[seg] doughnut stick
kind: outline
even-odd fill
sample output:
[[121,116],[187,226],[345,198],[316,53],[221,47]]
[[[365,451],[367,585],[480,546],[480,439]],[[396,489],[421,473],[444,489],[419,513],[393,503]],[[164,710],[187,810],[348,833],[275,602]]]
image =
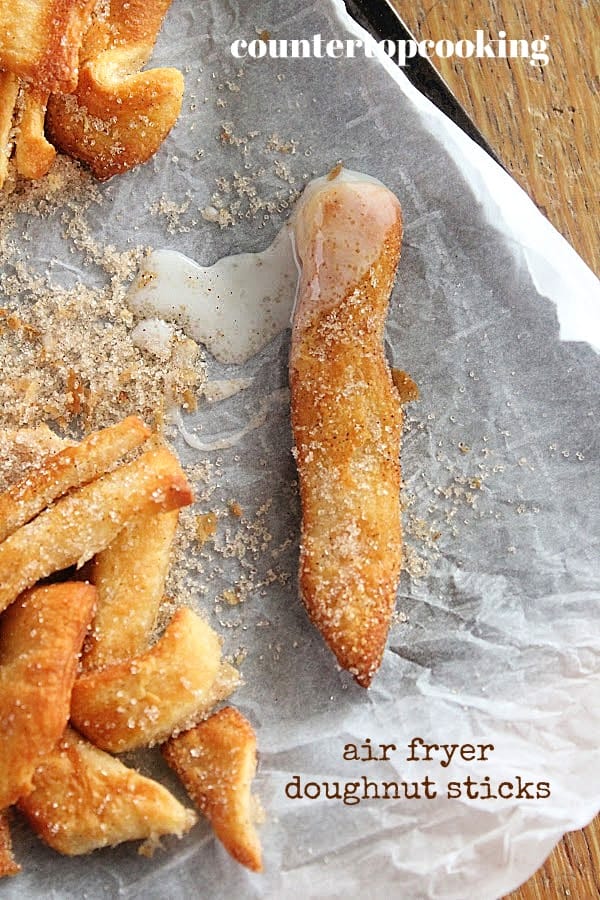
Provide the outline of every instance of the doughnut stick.
[[12,849],[12,844],[10,832],[10,826],[8,816],[8,811],[0,811],[0,878],[8,876],[14,876],[20,872],[21,868],[15,860]]
[[384,323],[400,251],[401,218],[398,200],[383,185],[372,181],[350,181],[341,177],[314,184],[303,199],[295,221],[296,252],[303,267],[293,325],[290,364],[291,411],[302,511],[299,587],[310,618],[319,629],[342,667],[350,671],[358,683],[367,688],[380,664],[395,603],[402,553],[399,452],[402,421],[401,403],[383,352]]
[[19,79],[10,72],[0,71],[0,189],[2,189],[8,173],[9,160],[13,149],[12,130],[16,103],[19,90]]
[[142,444],[150,436],[150,431],[139,418],[132,416],[115,425],[91,434],[78,444],[66,448],[42,461],[36,470],[32,472],[0,496],[0,541],[2,541],[18,528],[33,518],[53,501],[71,489],[78,487],[102,475],[125,454]]
[[105,549],[123,528],[143,510],[168,511],[192,503],[193,495],[178,461],[165,447],[146,452],[133,462],[122,466],[59,500],[56,504],[16,531],[0,544],[0,611],[10,604],[22,590],[53,573],[75,564],[80,566],[97,553]]
[[40,762],[34,778],[33,791],[18,804],[32,827],[45,843],[62,854],[73,856],[88,853],[96,849],[132,840],[147,839],[140,852],[151,852],[162,835],[174,834],[180,837],[196,823],[196,814],[184,807],[161,785],[131,769],[86,741],[68,727],[57,748]]
[[178,775],[195,804],[210,821],[215,833],[229,853],[241,864],[256,872],[262,871],[262,858],[260,842],[254,824],[254,803],[251,794],[251,784],[257,767],[256,736],[251,725],[239,711],[231,707],[226,707],[192,729],[170,740],[163,748],[163,754],[168,764]]
[[61,736],[68,721],[72,687],[76,677],[78,660],[85,633],[92,616],[96,593],[92,586],[79,582],[39,587],[22,595],[3,616],[0,633],[0,793],[0,809],[7,807],[29,792],[36,767],[42,757],[50,752]]
[[162,636],[152,648],[145,653],[128,661],[84,674],[75,683],[71,703],[71,719],[75,727],[98,747],[111,752],[122,752],[163,741],[177,728],[185,727],[188,720],[196,721],[203,712],[220,667],[221,645],[218,636],[205,621],[188,608],[181,608],[175,614]]
[[158,610],[162,599],[169,566],[171,550],[178,522],[178,509],[170,512],[156,514],[151,511],[143,511],[129,525],[124,528],[111,544],[93,559],[92,579],[98,591],[97,609],[90,636],[84,648],[83,664],[85,669],[99,668],[122,661],[138,654],[145,650],[156,621]]
[[47,126],[53,143],[65,152],[89,165],[97,179],[105,180],[148,160],[157,150],[177,120],[180,111],[184,86],[183,75],[175,68],[160,68],[140,71],[149,58],[171,0],[111,0],[108,16],[96,18],[85,37],[81,56],[82,62],[77,88],[73,94],[52,94],[48,108]]
[[45,91],[40,91],[29,85],[24,85],[23,89],[20,119],[16,130],[15,145],[15,161],[18,174],[30,179],[35,180],[42,178],[49,170],[56,155],[56,150],[47,140],[44,133],[44,123],[49,92]]

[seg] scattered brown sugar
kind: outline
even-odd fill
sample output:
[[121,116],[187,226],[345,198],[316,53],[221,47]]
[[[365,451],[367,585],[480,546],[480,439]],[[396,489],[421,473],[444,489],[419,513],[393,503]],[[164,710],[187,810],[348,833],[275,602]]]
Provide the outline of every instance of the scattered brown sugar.
[[214,536],[217,530],[217,515],[213,512],[199,515],[196,518],[196,537],[197,543],[201,546],[205,544],[208,540]]
[[341,172],[344,166],[343,161],[338,161],[336,165],[329,171],[326,177],[328,181],[332,181],[336,179]]
[[402,404],[418,401],[419,397],[419,391],[418,387],[412,378],[404,371],[397,368],[392,368],[391,371],[393,383],[397,391]]
[[157,201],[150,205],[149,210],[152,215],[161,217],[165,223],[167,232],[172,235],[179,233],[187,233],[197,225],[197,220],[192,218],[187,221],[183,218],[190,208],[191,200],[191,196],[187,196],[185,200],[180,203],[168,198],[163,194]]
[[241,598],[239,593],[234,589],[225,589],[220,596],[220,597],[224,602],[231,606],[236,606],[241,602]]
[[296,141],[294,139],[284,140],[277,133],[273,133],[268,139],[265,148],[267,151],[276,152],[283,154],[288,154],[292,155],[296,153],[297,145]]
[[7,490],[10,486],[39,469],[41,458],[56,453],[72,442],[61,439],[50,429],[45,424],[32,429],[8,429],[0,430],[0,492]]
[[[104,202],[93,179],[73,162],[60,156],[48,177],[40,183],[19,182],[8,186],[0,198],[0,266],[4,272],[0,305],[0,428],[29,427],[44,421],[62,433],[74,435],[104,427],[136,412],[150,424],[159,425],[163,409],[174,404],[193,410],[196,393],[205,380],[204,361],[197,344],[176,329],[165,358],[158,358],[135,344],[131,333],[136,321],[124,298],[146,249],[141,247],[121,251],[94,238],[85,214]],[[31,268],[26,254],[27,238],[22,224],[23,216],[44,220],[60,213],[66,245],[83,253],[85,263],[97,265],[105,275],[102,287],[81,284],[65,289],[54,278],[55,263],[51,261],[43,275]]]
[[[300,194],[297,185],[307,181],[316,173],[298,171],[298,164],[293,171],[280,157],[291,158],[299,152],[298,140],[292,136],[284,137],[275,132],[265,137],[259,130],[240,132],[233,120],[229,119],[220,123],[217,138],[224,149],[225,172],[214,178],[215,189],[210,198],[210,202],[199,209],[200,216],[206,221],[216,224],[221,228],[231,228],[239,222],[257,220],[259,229],[273,216],[289,210]],[[234,79],[224,79],[216,84],[217,91],[243,95],[245,87],[245,70],[242,66],[236,73]],[[263,193],[265,182],[269,180],[269,175],[274,176],[283,183],[283,187]],[[224,109],[230,106],[228,99],[219,96],[215,102],[217,108]],[[306,148],[302,156],[310,156],[310,149]],[[280,73],[276,80],[283,80],[284,75]]]
[[426,577],[429,573],[430,569],[429,560],[419,554],[413,546],[409,544],[405,544],[403,554],[403,570],[413,579],[421,579]]
[[[240,514],[233,513],[231,501],[220,506],[217,495],[221,470],[218,465],[205,461],[186,469],[186,474],[193,486],[196,497],[196,506],[181,511],[172,567],[167,585],[167,595],[176,596],[186,603],[192,603],[195,598],[201,597],[212,603],[221,625],[227,628],[243,626],[242,620],[236,623],[220,620],[223,608],[237,607],[255,598],[264,596],[269,585],[276,583],[286,585],[291,578],[292,573],[279,567],[278,560],[291,543],[291,537],[287,537],[279,544],[275,544],[266,520],[273,503],[269,499],[251,515],[245,515],[240,506],[233,501]],[[208,515],[197,510],[210,503],[213,509],[215,532],[202,543],[198,553],[198,521]],[[273,560],[273,565],[264,572],[267,555]],[[226,586],[222,586],[225,575],[224,560],[227,564]]]

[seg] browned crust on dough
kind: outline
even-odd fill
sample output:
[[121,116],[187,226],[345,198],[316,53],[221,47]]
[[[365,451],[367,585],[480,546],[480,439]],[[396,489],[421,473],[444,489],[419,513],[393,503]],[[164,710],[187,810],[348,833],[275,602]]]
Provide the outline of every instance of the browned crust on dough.
[[210,821],[217,836],[231,855],[244,866],[256,872],[263,870],[260,842],[252,820],[252,801],[250,791],[257,764],[256,736],[250,723],[236,708],[226,707],[192,729],[170,740],[163,748],[163,754],[168,764],[178,775],[195,804]]
[[2,189],[8,173],[8,166],[13,144],[11,138],[16,103],[19,90],[19,80],[13,73],[0,71],[0,189]]
[[111,47],[122,47],[126,46],[138,48],[141,67],[148,59],[172,0],[111,0],[109,15],[105,17],[95,16],[86,34],[80,56],[82,63],[97,57],[103,52]]
[[0,772],[0,809],[7,807],[29,792],[36,767],[41,757],[50,752],[60,737],[68,721],[72,687],[75,680],[81,646],[92,615],[95,601],[95,589],[88,584],[79,582],[58,584],[37,588],[22,595],[3,616],[0,634]]
[[24,35],[19,28],[20,23],[31,17],[31,2],[26,7],[17,0],[0,0],[0,68],[32,81],[39,91],[68,92],[74,90],[77,84],[79,51],[83,35],[87,27],[95,0],[38,0],[35,4],[40,13],[39,23],[32,34]]
[[395,602],[402,557],[402,535],[399,497],[401,476],[399,454],[402,423],[402,409],[384,353],[383,336],[386,313],[400,252],[401,224],[399,213],[397,223],[387,234],[378,258],[372,267],[334,307],[316,305],[293,332],[290,374],[293,425],[302,509],[300,588],[306,608],[342,667],[349,670],[360,685],[368,687],[381,662]]
[[15,141],[15,162],[18,175],[34,180],[42,178],[49,170],[56,156],[56,149],[45,139],[44,126],[48,96],[48,92],[38,90],[28,85],[24,86],[21,115],[17,130]]

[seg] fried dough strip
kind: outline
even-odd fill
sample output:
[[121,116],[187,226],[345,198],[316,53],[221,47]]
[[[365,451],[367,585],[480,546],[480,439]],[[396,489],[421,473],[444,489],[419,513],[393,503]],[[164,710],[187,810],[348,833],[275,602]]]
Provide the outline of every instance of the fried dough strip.
[[143,510],[168,511],[192,503],[193,495],[178,461],[166,448],[148,451],[133,462],[123,466],[65,497],[8,537],[0,546],[0,611],[9,605],[21,591],[46,576],[75,564],[81,565],[97,553],[106,548],[121,530]]
[[3,616],[0,633],[0,786],[0,809],[7,807],[29,792],[36,767],[42,756],[51,751],[63,732],[69,717],[71,694],[84,635],[92,616],[95,600],[95,590],[91,585],[80,582],[58,584],[37,588],[22,595]]
[[0,496],[0,541],[2,541],[18,528],[33,518],[53,501],[74,487],[78,487],[102,475],[123,456],[146,440],[151,433],[141,420],[132,416],[115,425],[91,434],[78,444],[67,448],[44,460],[35,472],[31,473]]
[[44,123],[49,93],[45,91],[40,91],[30,86],[24,86],[21,114],[16,133],[15,142],[15,161],[18,174],[30,179],[35,180],[42,178],[49,170],[56,155],[56,150],[47,140],[44,133]]
[[68,727],[58,747],[42,761],[36,772],[32,792],[17,804],[37,834],[52,848],[63,854],[73,856],[87,853],[102,847],[115,845],[130,840],[147,839],[152,846],[164,834],[174,834],[180,837],[196,823],[196,814],[184,807],[161,785],[126,767],[119,761],[90,744]]
[[0,71],[0,189],[2,189],[8,173],[8,165],[12,150],[12,142],[11,137],[16,103],[19,90],[19,79],[10,72]]
[[217,836],[231,855],[241,864],[254,871],[262,871],[262,859],[260,842],[252,820],[252,800],[250,790],[257,764],[256,737],[251,725],[239,711],[231,707],[226,707],[192,729],[170,740],[163,748],[162,752],[168,764],[178,775],[192,799],[210,821]]
[[381,183],[354,182],[334,179],[312,190],[302,203],[296,223],[296,249],[303,266],[293,327],[290,366],[292,419],[302,507],[300,589],[306,608],[342,667],[350,670],[359,684],[368,687],[381,661],[394,606],[402,556],[399,453],[402,419],[401,405],[384,355],[383,334],[386,313],[400,251],[401,223],[399,202]]
[[97,179],[105,180],[148,160],[157,150],[177,120],[180,111],[184,86],[183,77],[177,69],[162,68],[139,72],[149,58],[171,0],[111,0],[108,18],[96,18],[86,35],[82,49],[82,62],[77,90],[72,94],[51,96],[48,109],[47,126],[54,143],[65,152],[88,164]]
[[164,740],[178,727],[182,727],[191,717],[196,721],[203,713],[219,670],[221,655],[220,639],[208,624],[188,608],[181,608],[175,614],[162,636],[152,648],[142,655],[122,663],[82,675],[77,681],[72,694],[71,717],[74,726],[97,746],[107,751],[122,752]]
[[12,850],[12,844],[10,832],[10,828],[7,810],[0,811],[0,878],[15,875],[21,871],[21,867],[16,863]]
[[83,664],[85,669],[101,668],[135,656],[145,650],[152,632],[163,595],[169,565],[171,549],[178,521],[178,510],[157,515],[149,511],[143,512],[122,531],[109,546],[94,558],[92,579],[98,591],[97,610],[91,633],[84,649]]
[[39,90],[64,92],[73,91],[77,84],[79,50],[84,32],[89,24],[91,10],[96,0],[0,0],[0,69],[13,73],[34,83]]

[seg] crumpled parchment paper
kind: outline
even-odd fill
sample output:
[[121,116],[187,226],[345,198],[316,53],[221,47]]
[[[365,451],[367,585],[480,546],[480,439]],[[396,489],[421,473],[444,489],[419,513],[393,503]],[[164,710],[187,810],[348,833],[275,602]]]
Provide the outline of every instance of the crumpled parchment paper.
[[[0,886],[0,897],[182,898],[391,896],[443,900],[498,897],[536,870],[564,831],[582,826],[595,814],[600,794],[598,483],[596,478],[599,358],[586,340],[599,346],[597,280],[510,178],[410,86],[392,64],[374,60],[233,60],[228,49],[234,37],[252,39],[263,28],[278,38],[365,36],[346,17],[340,0],[299,5],[288,0],[250,3],[174,0],[152,62],[184,66],[187,88],[182,118],[153,162],[102,187],[107,202],[95,213],[98,236],[124,249],[127,241],[181,250],[205,265],[228,253],[265,248],[289,213],[285,207],[263,220],[262,212],[225,230],[203,219],[200,211],[212,203],[218,177],[251,176],[262,198],[283,197],[338,161],[382,179],[401,199],[405,225],[403,254],[387,328],[388,355],[420,385],[421,400],[409,413],[402,455],[410,576],[404,572],[384,664],[368,693],[338,670],[299,602],[295,577],[299,515],[286,394],[289,331],[241,368],[209,364],[210,377],[254,377],[249,390],[186,418],[186,428],[203,437],[241,427],[268,400],[267,422],[229,449],[201,455],[179,438],[178,447],[187,464],[208,456],[219,473],[217,497],[237,499],[245,511],[258,511],[271,538],[252,575],[262,585],[239,607],[215,613],[214,598],[240,575],[239,560],[206,557],[198,586],[198,606],[223,623],[227,653],[243,647],[245,685],[233,699],[256,726],[261,754],[257,787],[266,810],[264,875],[249,875],[229,858],[203,824],[147,861],[129,845],[76,860],[59,859],[18,824],[15,838],[24,874]],[[339,800],[287,798],[284,789],[296,774],[304,781],[432,781],[439,794],[433,799],[375,799],[348,806]],[[476,782],[547,782],[551,793],[544,799],[446,799],[447,785],[471,777]],[[493,744],[487,760],[407,761],[409,741],[416,736],[431,744]],[[68,259],[59,222],[46,224],[30,248],[34,255]],[[396,744],[388,761],[344,761],[344,745]],[[163,196],[185,205],[172,235],[148,208]],[[221,125],[229,122],[244,144],[220,142]],[[265,149],[274,134],[278,147],[295,140],[295,153]],[[159,775],[177,791],[174,779],[163,769]],[[82,279],[101,278],[86,268]]]

